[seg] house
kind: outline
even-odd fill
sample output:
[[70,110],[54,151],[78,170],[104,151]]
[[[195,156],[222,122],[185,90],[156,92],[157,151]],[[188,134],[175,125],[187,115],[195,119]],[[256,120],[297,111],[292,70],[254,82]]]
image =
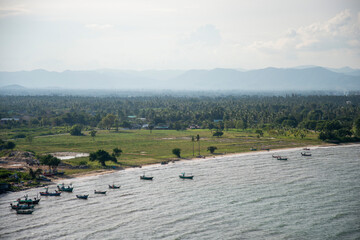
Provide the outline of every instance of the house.
[[1,117],[0,122],[3,124],[13,121],[18,121],[21,119],[17,118],[2,118]]

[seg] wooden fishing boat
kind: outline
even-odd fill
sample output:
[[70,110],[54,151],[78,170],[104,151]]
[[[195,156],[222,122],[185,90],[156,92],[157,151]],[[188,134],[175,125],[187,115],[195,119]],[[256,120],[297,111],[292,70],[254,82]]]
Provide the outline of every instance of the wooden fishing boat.
[[182,179],[193,179],[194,176],[192,175],[187,175],[186,177],[185,173],[182,173],[182,174],[178,176]]
[[153,177],[151,176],[145,176],[145,174],[139,177],[141,178],[139,179],[144,180],[153,180]]
[[117,186],[113,184],[114,185],[109,185],[109,188],[112,189],[118,189],[122,186],[119,186],[121,185]]
[[87,199],[89,195],[76,195],[77,198],[81,199],[85,199],[86,200]]
[[94,193],[97,194],[106,194],[106,191],[98,191],[94,190]]
[[313,154],[309,153],[303,152],[300,154],[303,156],[311,156]]
[[11,208],[16,210],[17,209],[30,209],[34,208],[34,205],[26,204],[20,204],[17,202],[16,204],[10,203],[11,207]]
[[273,158],[277,158],[281,156],[279,155],[272,155]]
[[23,197],[26,199],[20,199],[22,198],[17,199],[17,202],[20,204],[38,204],[40,200],[40,198],[36,198],[36,197],[33,199],[28,199],[28,196],[26,195]]
[[18,214],[32,214],[34,210],[32,209],[17,209],[16,212]]
[[66,187],[65,186],[63,182],[62,184],[57,186],[58,190],[60,191],[69,192],[73,192],[73,187],[74,186],[70,185]]
[[286,157],[279,156],[278,155],[277,160],[288,160],[288,158]]
[[61,194],[61,192],[55,190],[55,192],[48,192],[48,188],[47,187],[45,192],[40,192],[40,195],[43,196],[60,196]]
[[303,149],[303,150],[308,151],[310,151],[310,148],[306,148],[308,147],[304,148]]

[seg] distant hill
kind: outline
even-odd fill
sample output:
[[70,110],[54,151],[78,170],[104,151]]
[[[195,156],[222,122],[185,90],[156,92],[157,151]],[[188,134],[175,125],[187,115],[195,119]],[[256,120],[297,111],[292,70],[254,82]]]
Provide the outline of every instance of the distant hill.
[[25,90],[28,89],[20,85],[14,84],[10,85],[9,85],[1,87],[2,90]]
[[360,75],[356,75],[357,69],[345,69],[331,70],[320,67],[305,67],[283,69],[277,68],[269,68],[246,71],[219,68],[210,70],[191,70],[187,71],[175,70],[150,70],[146,71],[114,70],[74,71],[54,72],[42,70],[11,72],[0,72],[0,88],[3,90],[10,87],[25,90],[24,87],[34,89],[34,88],[89,89],[96,89],[127,90],[136,89],[140,90],[153,89],[192,90],[227,90],[260,91],[321,91],[326,90],[337,91],[360,90]]

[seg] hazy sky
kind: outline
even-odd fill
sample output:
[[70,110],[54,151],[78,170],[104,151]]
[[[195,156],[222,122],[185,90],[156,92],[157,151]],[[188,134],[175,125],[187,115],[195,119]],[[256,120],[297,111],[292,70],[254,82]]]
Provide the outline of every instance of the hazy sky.
[[270,67],[292,67],[302,65],[318,65],[328,67],[347,67],[360,68],[360,0],[340,0],[192,0],[72,0],[0,0],[0,71],[9,71],[43,69],[56,71],[71,70],[86,70],[106,68],[143,70],[148,69],[184,69],[238,68],[251,69]]

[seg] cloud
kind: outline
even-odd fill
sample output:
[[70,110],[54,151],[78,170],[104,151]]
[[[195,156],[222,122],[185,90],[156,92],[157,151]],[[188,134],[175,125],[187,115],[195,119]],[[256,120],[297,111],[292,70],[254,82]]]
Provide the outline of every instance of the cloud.
[[360,45],[360,12],[357,17],[349,11],[351,10],[344,10],[328,21],[315,23],[307,26],[289,30],[284,36],[276,40],[270,41],[256,41],[247,48],[272,53],[286,51],[293,51],[297,52],[304,51],[325,51],[337,49],[358,49]]
[[88,24],[86,25],[85,26],[85,27],[90,29],[97,30],[104,30],[113,28],[113,25],[109,24]]
[[188,36],[186,36],[183,40],[184,43],[192,44],[193,43],[205,45],[216,45],[220,44],[221,40],[221,36],[219,31],[214,25],[208,24],[198,28]]
[[18,6],[16,7],[0,7],[0,17],[4,17],[18,15],[25,14],[29,12],[30,11],[22,6]]

